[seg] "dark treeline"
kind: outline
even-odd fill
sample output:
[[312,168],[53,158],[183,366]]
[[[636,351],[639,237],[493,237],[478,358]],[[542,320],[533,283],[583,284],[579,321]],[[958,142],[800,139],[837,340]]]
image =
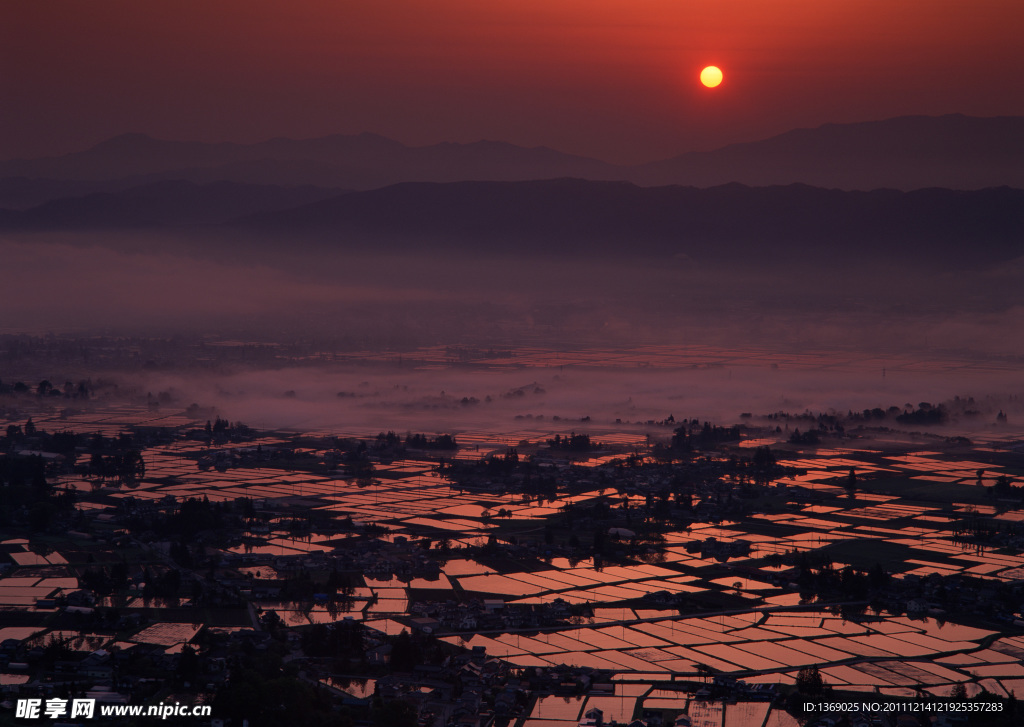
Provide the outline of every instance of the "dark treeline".
[[8,424],[0,443],[0,452],[5,453],[5,457],[34,457],[44,463],[44,469],[51,472],[76,473],[102,480],[115,480],[122,484],[132,485],[138,483],[145,475],[145,464],[141,453],[142,447],[131,434],[125,433],[110,437],[97,433],[87,435],[65,430],[51,433],[36,428],[30,417],[23,425]]
[[684,419],[680,425],[674,431],[669,447],[671,452],[679,454],[687,454],[698,450],[712,448],[720,444],[739,441],[741,437],[741,430],[739,426],[725,427],[717,426],[705,421],[703,423],[696,419],[688,420]]
[[95,388],[93,383],[88,380],[81,380],[76,383],[65,381],[62,385],[58,386],[45,379],[34,385],[30,385],[20,381],[9,383],[0,380],[0,396],[15,397],[27,397],[67,399],[89,399]]
[[72,490],[58,490],[47,480],[46,461],[39,455],[22,455],[5,452],[0,458],[0,526],[26,525],[35,531],[46,530],[57,516],[71,514],[76,498]]
[[400,449],[404,448],[426,450],[458,450],[458,444],[454,436],[450,434],[442,434],[432,437],[418,433],[406,433],[404,440],[392,430],[387,432],[378,434],[374,444],[377,449]]
[[[820,432],[842,432],[847,428],[855,426],[869,426],[895,422],[899,424],[921,426],[939,425],[960,420],[984,420],[999,406],[990,401],[978,402],[972,397],[955,396],[952,400],[939,403],[921,402],[915,405],[908,402],[902,406],[895,406],[867,408],[860,411],[848,410],[845,414],[840,412],[811,412],[793,413],[781,411],[763,415],[770,422],[801,423]],[[991,419],[997,423],[1005,423],[1008,417],[1001,408]],[[750,414],[743,414],[744,418],[750,418]]]

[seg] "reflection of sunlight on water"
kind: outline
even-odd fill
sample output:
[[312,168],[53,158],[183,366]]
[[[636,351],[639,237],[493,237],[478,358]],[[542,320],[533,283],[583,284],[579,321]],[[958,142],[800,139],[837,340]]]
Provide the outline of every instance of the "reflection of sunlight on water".
[[360,679],[336,677],[328,677],[322,682],[339,689],[359,699],[367,699],[373,696],[376,686],[376,680],[371,678]]
[[578,720],[581,714],[584,702],[582,697],[576,696],[570,697],[552,696],[539,697],[531,714],[531,719],[564,720]]
[[[979,654],[979,643],[995,632],[965,626],[897,617],[846,621],[822,610],[766,615],[763,606],[800,606],[799,593],[777,593],[791,576],[785,568],[753,570],[766,555],[819,550],[830,545],[844,549],[834,568],[858,562],[855,550],[897,546],[915,551],[896,568],[896,576],[968,573],[1007,582],[1024,570],[1024,558],[1003,553],[967,553],[948,538],[949,510],[892,495],[858,492],[838,504],[808,505],[806,499],[785,495],[776,512],[756,514],[750,522],[770,528],[771,536],[746,533],[749,522],[719,521],[680,523],[665,533],[664,559],[623,566],[557,556],[519,573],[480,554],[458,553],[461,546],[486,544],[488,531],[525,533],[533,526],[525,520],[562,515],[564,505],[628,500],[631,511],[645,507],[644,495],[624,496],[588,470],[585,492],[527,503],[518,495],[460,489],[431,471],[434,463],[413,457],[381,465],[374,480],[355,481],[279,470],[198,471],[190,457],[203,447],[152,448],[152,477],[167,478],[166,484],[146,481],[130,494],[141,501],[171,494],[179,498],[211,493],[226,499],[243,496],[271,500],[307,494],[304,506],[393,529],[389,534],[371,536],[395,550],[419,539],[431,539],[431,553],[444,549],[446,561],[439,576],[406,573],[401,580],[385,568],[356,588],[357,601],[325,605],[283,604],[278,612],[286,624],[298,626],[365,617],[369,626],[395,634],[404,628],[390,617],[407,616],[413,589],[454,591],[480,600],[500,596],[509,604],[572,604],[594,608],[593,619],[565,616],[570,625],[546,632],[443,636],[450,643],[477,646],[520,666],[581,664],[623,672],[701,676],[701,664],[725,672],[768,670],[761,678],[791,683],[795,669],[808,664],[847,661],[859,655],[884,662],[827,667],[829,684],[850,686],[924,684],[944,688],[966,676],[949,660],[929,677],[923,664],[939,653]],[[859,475],[976,485],[981,464],[962,457],[953,461],[932,450],[889,456],[881,448],[823,447],[786,454],[780,463],[802,471],[782,481],[824,497],[844,492],[835,482],[855,466]],[[669,391],[692,384],[686,371],[628,371],[620,381],[614,371],[578,370],[547,381],[535,404],[540,409],[585,400],[584,385],[601,385],[595,406],[627,407],[635,417]],[[276,556],[292,556],[296,562],[355,533],[292,536],[281,519],[268,521],[261,534],[229,550],[253,558],[252,563],[277,563]],[[404,406],[428,389],[441,372],[408,374],[412,399],[394,398],[376,413],[399,412],[422,424],[433,421],[431,410],[411,411]],[[551,433],[582,428],[582,422],[554,421],[550,415],[512,433],[511,441],[543,442]],[[501,420],[517,410],[502,399],[488,425],[473,429],[471,442],[496,442],[505,435]],[[681,618],[673,606],[689,599],[725,605],[717,616]],[[605,420],[598,437],[611,442],[619,428],[623,445],[646,443],[644,435]],[[751,547],[741,555],[692,548],[712,538],[721,541],[745,540]],[[473,382],[506,386],[517,374],[488,372]],[[987,654],[984,665],[1006,681],[1014,676]],[[961,504],[959,511],[994,515],[995,506]],[[748,387],[769,382],[750,365]],[[248,571],[267,579],[278,576],[270,565]],[[984,465],[988,482],[1004,470],[995,465]],[[921,673],[914,664],[898,666],[902,657],[921,659]],[[632,385],[642,385],[646,402],[635,392],[622,399]],[[846,392],[867,398],[880,394],[851,388]],[[707,506],[713,498],[694,497],[693,507]],[[592,456],[593,466],[612,456]],[[798,376],[783,381],[795,387]]]
[[764,446],[771,447],[780,443],[780,439],[772,437],[773,438],[759,438],[747,439],[740,442],[738,446],[742,448],[754,448]]
[[471,560],[448,560],[442,567],[443,572],[449,576],[457,576],[480,575],[496,572],[492,568]]

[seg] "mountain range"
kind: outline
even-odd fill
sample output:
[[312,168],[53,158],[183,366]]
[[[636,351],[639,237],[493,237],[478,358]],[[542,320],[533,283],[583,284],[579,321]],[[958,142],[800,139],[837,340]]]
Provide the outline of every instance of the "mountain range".
[[615,165],[542,147],[526,148],[495,141],[413,147],[374,134],[340,135],[304,140],[279,138],[255,144],[217,143],[160,140],[141,134],[124,134],[87,150],[56,157],[0,161],[0,208],[25,209],[54,199],[100,192],[116,192],[168,180],[198,183],[227,182],[265,186],[314,186],[328,189],[367,190],[404,182],[521,181],[570,177],[603,181],[628,181],[643,186],[675,185],[709,187],[733,182],[754,186],[799,184],[851,190],[928,188],[975,189],[999,186],[1024,187],[1024,117],[975,117],[949,115],[936,117],[912,116],[872,122],[826,125],[813,129],[797,129],[765,140],[731,145],[712,151],[687,153],[668,159],[632,166]]
[[0,162],[0,231],[211,230],[335,245],[345,248],[527,250],[571,254],[632,252],[700,258],[834,259],[843,254],[960,264],[1004,261],[1024,256],[1024,117],[979,118],[915,117],[797,130],[768,139],[631,167],[617,166],[544,148],[527,149],[497,142],[410,147],[373,134],[304,140],[277,139],[254,145],[164,141],[138,134],[122,135],[82,152],[51,158]]
[[272,187],[226,183],[161,182],[118,193],[101,193],[51,202],[26,211],[0,210],[0,231],[176,230],[228,235],[237,238],[342,250],[403,253],[412,250],[584,256],[649,255],[712,260],[837,260],[843,258],[904,261],[958,267],[1012,260],[1024,255],[1024,190],[1005,187],[968,191],[947,189],[847,191],[799,185],[759,187],[731,184],[706,189],[680,186],[643,187],[627,182],[560,179],[519,182],[407,182],[373,190],[326,194],[319,188]]
[[234,222],[231,227],[273,237],[300,237],[350,249],[403,250],[422,248],[584,255],[599,254],[649,254],[725,260],[738,258],[795,259],[857,257],[886,258],[968,266],[1024,256],[1024,191],[1007,187],[970,191],[938,189],[854,191],[830,190],[803,185],[759,187],[732,184],[704,189],[678,186],[642,187],[630,183],[563,179],[520,182],[405,183],[375,190],[345,194],[287,210],[259,214]]
[[52,199],[26,209],[0,209],[0,229],[31,231],[179,227],[220,224],[239,217],[287,209],[338,195],[341,190],[309,186],[258,185],[221,181],[204,184],[178,180],[168,180],[120,189],[115,185],[110,192],[104,183],[96,186],[103,191],[83,191],[87,193]]

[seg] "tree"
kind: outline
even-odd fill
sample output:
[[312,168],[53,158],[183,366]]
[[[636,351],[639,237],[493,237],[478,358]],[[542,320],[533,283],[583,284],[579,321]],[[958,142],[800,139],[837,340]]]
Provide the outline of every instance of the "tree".
[[887,571],[880,563],[876,562],[869,571],[869,582],[871,587],[875,589],[883,588],[889,581],[890,577]]
[[695,665],[699,675],[705,683],[710,681],[714,673],[714,669],[703,663],[696,663]]
[[140,452],[134,449],[125,453],[121,459],[120,477],[123,482],[135,484],[145,477],[145,464]]
[[752,461],[755,483],[762,485],[767,485],[771,480],[772,471],[776,465],[776,459],[768,446],[760,446],[755,449]]
[[185,682],[194,682],[200,672],[200,662],[199,657],[194,648],[188,644],[185,644],[181,651],[177,668],[177,674]]
[[397,671],[412,671],[416,664],[422,663],[420,650],[408,632],[404,631],[398,635],[392,644],[392,649],[390,661],[391,668]]
[[799,692],[810,695],[818,695],[824,693],[825,684],[816,664],[800,669],[797,677],[796,684]]

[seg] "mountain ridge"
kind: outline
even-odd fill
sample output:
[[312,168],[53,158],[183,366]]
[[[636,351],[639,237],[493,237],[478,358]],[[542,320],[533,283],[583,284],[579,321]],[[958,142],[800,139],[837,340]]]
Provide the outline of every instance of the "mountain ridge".
[[734,182],[758,186],[803,183],[821,187],[853,190],[926,188],[977,189],[1000,186],[1024,187],[1024,116],[976,117],[953,114],[941,116],[902,116],[878,121],[824,124],[814,128],[795,129],[764,139],[733,144],[709,151],[692,152],[629,167],[544,147],[523,147],[503,141],[449,142],[415,147],[369,132],[354,135],[336,134],[302,141],[280,137],[257,143],[169,141],[134,132],[110,138],[86,150],[56,157],[0,161],[0,179],[18,177],[64,181],[94,181],[179,179],[201,183],[224,181],[253,184],[304,185],[364,190],[405,182],[514,181],[575,177],[600,181],[623,180],[646,186],[682,185],[708,187]]
[[160,182],[117,193],[102,193],[49,202],[25,211],[0,210],[0,232],[163,230],[221,236],[273,248],[281,245],[392,253],[413,251],[591,256],[682,256],[696,260],[817,260],[833,265],[839,260],[903,261],[912,265],[935,264],[954,268],[1003,262],[1024,256],[1024,190],[1002,187],[971,191],[941,189],[848,191],[797,184],[756,188],[736,183],[707,188],[681,186],[643,187],[630,182],[563,179],[517,182],[406,182],[372,190],[339,192],[317,188],[271,188],[223,182],[205,185],[179,181]]

